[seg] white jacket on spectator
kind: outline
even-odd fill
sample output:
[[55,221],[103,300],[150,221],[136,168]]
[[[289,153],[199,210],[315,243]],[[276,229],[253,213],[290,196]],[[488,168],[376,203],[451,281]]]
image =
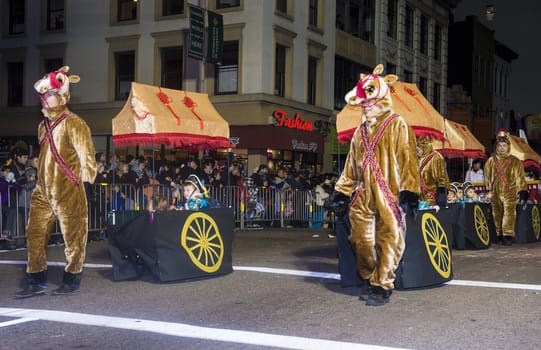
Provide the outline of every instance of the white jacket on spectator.
[[326,200],[328,199],[330,195],[324,190],[322,186],[318,184],[315,188],[316,198],[316,203],[318,206],[322,206],[324,205]]

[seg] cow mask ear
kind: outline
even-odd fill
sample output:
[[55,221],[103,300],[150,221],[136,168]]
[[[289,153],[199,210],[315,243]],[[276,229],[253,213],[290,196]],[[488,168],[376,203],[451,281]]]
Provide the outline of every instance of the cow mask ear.
[[394,83],[398,80],[398,78],[397,76],[393,74],[388,74],[390,75],[387,75],[383,78],[384,82],[388,85],[392,85]]
[[69,78],[69,82],[72,83],[78,83],[80,80],[80,76],[76,75],[69,75],[68,78]]
[[373,74],[380,75],[384,70],[384,66],[381,64],[379,64],[374,68],[373,73]]

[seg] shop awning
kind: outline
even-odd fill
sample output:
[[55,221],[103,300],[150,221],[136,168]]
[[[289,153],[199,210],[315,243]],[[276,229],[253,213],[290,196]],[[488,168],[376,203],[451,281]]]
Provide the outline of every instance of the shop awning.
[[450,120],[446,119],[445,124],[446,141],[442,144],[442,141],[438,140],[433,140],[433,148],[441,152],[445,157],[452,158],[460,157],[469,158],[486,158],[485,148],[471,132],[467,126]]
[[[405,118],[417,137],[424,136],[429,136],[438,140],[443,140],[444,122],[443,116],[439,114],[419,90],[416,85],[411,83],[397,82],[391,86],[391,91],[393,102],[393,110]],[[346,105],[337,116],[337,123],[338,138],[340,142],[346,142],[350,140],[356,128],[361,124],[364,119],[362,108]]]
[[193,151],[232,147],[229,137],[229,126],[227,122],[216,110],[208,98],[207,94],[176,90],[132,82],[130,94],[123,108],[112,120],[113,143],[117,146],[125,146],[159,144],[166,144],[172,147]]

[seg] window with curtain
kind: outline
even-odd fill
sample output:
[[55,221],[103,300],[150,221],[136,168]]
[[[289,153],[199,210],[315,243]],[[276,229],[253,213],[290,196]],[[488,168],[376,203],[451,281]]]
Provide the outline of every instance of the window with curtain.
[[278,44],[275,51],[275,85],[274,90],[275,88],[274,94],[278,96],[285,97],[285,85],[286,63],[286,47],[282,45]]
[[7,77],[6,81],[7,85],[7,105],[11,107],[12,106],[22,106],[23,102],[23,84],[24,62],[8,62],[6,65]]
[[309,0],[309,25],[313,27],[317,27],[318,25],[318,0]]
[[433,53],[433,57],[436,61],[440,61],[441,59],[441,52],[442,44],[441,46],[442,36],[442,27],[438,24],[436,24],[434,28],[434,40]]
[[414,22],[414,10],[410,6],[406,5],[405,11],[404,32],[405,37],[404,38],[404,44],[408,46],[409,47],[413,47]]
[[184,13],[184,0],[162,0],[162,16],[166,16],[179,15]]
[[427,55],[428,53],[428,33],[429,21],[427,17],[423,15],[422,15],[420,19],[420,23],[419,44],[419,51],[423,54]]
[[215,87],[215,95],[228,94],[234,94],[238,93],[239,45],[239,41],[226,41],[223,45],[223,53],[221,65],[215,65],[215,74],[216,78]]
[[216,0],[216,7],[217,9],[221,9],[235,7],[239,7],[240,5],[240,0]]
[[64,28],[64,9],[65,7],[64,0],[47,0],[47,21],[46,26],[47,30],[59,30]]
[[387,7],[387,35],[391,38],[396,39],[397,37],[397,13],[398,5],[397,0],[388,0]]
[[126,51],[124,52],[117,52],[114,54],[115,62],[115,100],[126,100],[129,95],[131,87],[131,82],[135,80],[135,51]]
[[117,21],[121,22],[122,21],[128,21],[137,19],[137,3],[139,3],[132,0],[117,0]]
[[312,105],[316,105],[317,82],[317,69],[318,59],[312,56],[308,56],[308,70],[307,93],[307,103]]
[[25,1],[19,0],[9,0],[8,7],[9,5],[8,29],[8,33],[11,35],[17,34],[21,34],[25,32]]
[[287,13],[287,0],[276,0],[276,10],[283,13]]
[[173,89],[182,90],[183,72],[183,46],[175,46],[173,47],[164,47],[160,48],[161,58],[161,86]]

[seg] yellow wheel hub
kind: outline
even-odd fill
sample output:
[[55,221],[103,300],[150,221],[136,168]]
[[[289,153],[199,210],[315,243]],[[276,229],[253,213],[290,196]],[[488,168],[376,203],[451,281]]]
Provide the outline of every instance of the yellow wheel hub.
[[488,224],[485,214],[482,209],[479,205],[474,205],[474,219],[475,231],[478,237],[482,243],[486,246],[488,246],[490,239]]
[[211,273],[216,271],[220,268],[224,254],[224,246],[222,238],[217,225],[213,218],[202,212],[197,212],[190,215],[185,222],[181,234],[181,245],[186,251],[194,265],[206,272]]
[[534,205],[531,212],[532,222],[533,233],[534,233],[536,240],[539,240],[541,228],[541,222],[540,215],[538,207]]
[[449,278],[451,273],[451,250],[450,250],[446,234],[437,218],[432,213],[425,213],[422,218],[422,232],[429,258],[435,270],[444,278]]

